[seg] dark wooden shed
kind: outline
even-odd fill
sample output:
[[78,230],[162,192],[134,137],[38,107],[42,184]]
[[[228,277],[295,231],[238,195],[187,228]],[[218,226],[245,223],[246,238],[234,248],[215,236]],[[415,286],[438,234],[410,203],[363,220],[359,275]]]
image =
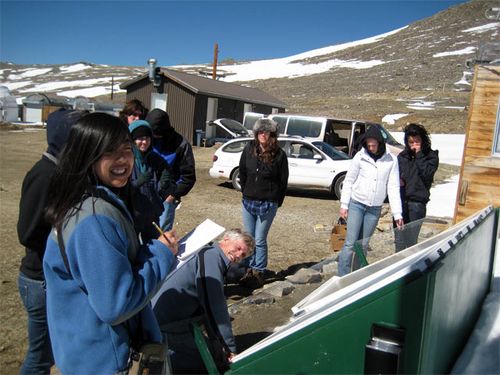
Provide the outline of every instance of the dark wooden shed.
[[155,83],[151,82],[147,73],[135,79],[123,83],[120,87],[127,90],[126,100],[139,99],[150,109],[159,108],[167,111],[175,129],[193,143],[195,143],[197,130],[206,132],[207,137],[214,136],[215,128],[206,126],[207,121],[225,117],[242,122],[244,113],[250,111],[267,114],[284,112],[286,106],[284,102],[258,89],[203,77],[174,70],[161,68],[157,70],[157,79]]

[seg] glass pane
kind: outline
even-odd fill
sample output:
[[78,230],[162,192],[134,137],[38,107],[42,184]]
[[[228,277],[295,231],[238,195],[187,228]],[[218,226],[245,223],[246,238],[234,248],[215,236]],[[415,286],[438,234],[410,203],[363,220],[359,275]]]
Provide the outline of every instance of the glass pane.
[[319,137],[321,132],[322,122],[313,120],[290,117],[288,124],[287,133],[290,135],[297,135],[305,137]]
[[[370,264],[392,255],[396,252],[404,250],[414,245],[418,244],[448,228],[451,224],[444,220],[432,220],[424,218],[404,225],[403,229],[393,228],[392,220],[387,222],[386,216],[380,219],[372,236],[367,238],[356,241],[353,249],[352,270],[358,269],[365,265],[364,259]],[[359,258],[356,254],[356,249],[364,254]]]
[[241,141],[237,142],[233,142],[228,144],[224,146],[224,152],[233,153],[237,153],[242,152],[244,148],[248,141]]

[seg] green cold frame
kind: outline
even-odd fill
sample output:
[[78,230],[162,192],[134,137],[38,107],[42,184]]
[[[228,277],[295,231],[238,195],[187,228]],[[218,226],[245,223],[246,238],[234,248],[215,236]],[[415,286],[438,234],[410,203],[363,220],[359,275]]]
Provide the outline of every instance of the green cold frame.
[[[226,374],[342,374],[385,373],[376,366],[393,363],[397,373],[414,374],[449,373],[467,340],[480,312],[482,303],[490,288],[499,211],[490,207],[447,230],[434,240],[430,239],[418,245],[416,250],[405,250],[380,263],[373,264],[343,278],[340,283],[356,285],[381,272],[387,272],[388,267],[411,257],[419,258],[408,266],[409,272],[397,276],[398,269],[383,276],[382,280],[392,280],[378,288],[369,282],[361,288],[362,296],[352,295],[352,302],[338,301],[306,311],[289,324],[239,355]],[[372,351],[367,349],[369,342],[375,342],[374,347],[388,345],[390,350]],[[328,289],[318,294],[323,300],[343,291],[339,288],[330,294]],[[373,335],[380,327],[389,333],[380,340]],[[390,338],[392,334],[400,338],[400,342],[392,343]],[[418,257],[426,248],[428,252],[422,258]]]

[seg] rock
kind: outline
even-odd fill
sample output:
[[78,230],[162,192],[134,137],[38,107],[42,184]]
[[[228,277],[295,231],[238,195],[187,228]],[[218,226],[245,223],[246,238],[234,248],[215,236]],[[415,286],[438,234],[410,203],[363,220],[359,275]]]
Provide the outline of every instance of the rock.
[[286,279],[292,283],[297,284],[303,284],[316,283],[321,282],[322,278],[321,273],[313,269],[307,268],[308,269],[304,268],[298,271],[293,275],[287,276]]
[[241,310],[241,309],[237,304],[233,304],[233,305],[228,306],[228,312],[230,316],[232,316],[238,314]]
[[287,281],[277,281],[272,283],[264,285],[263,289],[264,289],[265,293],[267,293],[275,297],[281,297],[290,294],[295,288],[295,287],[291,282]]
[[323,266],[322,273],[325,275],[333,275],[337,273],[338,267],[337,261],[332,263],[330,263]]
[[271,304],[275,302],[275,298],[271,294],[264,292],[260,292],[256,294],[248,297],[247,297],[244,303],[247,304]]
[[336,263],[336,256],[332,257],[331,257],[323,259],[322,261],[310,267],[312,269],[319,272],[324,273],[324,267],[327,265],[331,264]]

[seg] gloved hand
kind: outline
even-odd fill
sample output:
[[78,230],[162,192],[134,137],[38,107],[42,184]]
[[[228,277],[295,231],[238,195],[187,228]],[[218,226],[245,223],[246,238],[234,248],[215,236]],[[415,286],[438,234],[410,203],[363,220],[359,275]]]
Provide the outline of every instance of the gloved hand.
[[143,185],[143,184],[147,182],[151,179],[152,175],[151,171],[147,171],[138,176],[138,177],[135,182],[135,186],[139,187]]
[[159,184],[160,190],[161,190],[163,194],[162,195],[166,197],[175,193],[176,187],[176,183],[173,176],[169,171],[165,169],[162,173],[160,177]]

